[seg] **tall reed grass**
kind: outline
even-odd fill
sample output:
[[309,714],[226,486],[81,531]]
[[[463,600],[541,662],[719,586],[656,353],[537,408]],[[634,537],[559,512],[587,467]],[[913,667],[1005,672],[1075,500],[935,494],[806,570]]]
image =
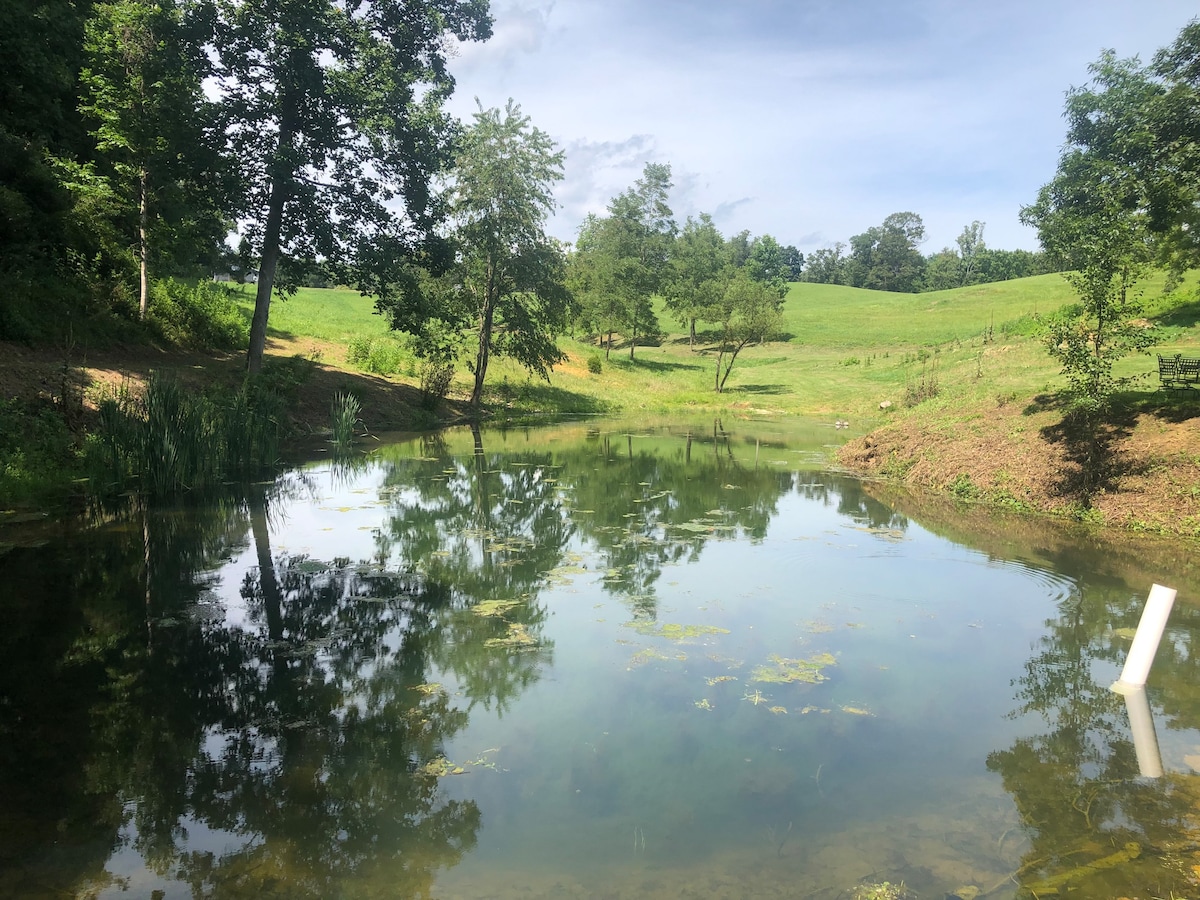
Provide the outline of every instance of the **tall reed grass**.
[[334,398],[331,407],[331,419],[332,441],[337,450],[348,450],[352,444],[361,421],[360,417],[361,409],[361,404],[354,395],[349,393],[339,392]]
[[249,381],[236,391],[190,392],[179,381],[152,373],[143,392],[137,393],[124,384],[99,402],[99,426],[87,450],[94,488],[122,488],[134,480],[146,493],[159,497],[212,485],[268,467],[277,461],[283,421],[283,404],[279,396]]

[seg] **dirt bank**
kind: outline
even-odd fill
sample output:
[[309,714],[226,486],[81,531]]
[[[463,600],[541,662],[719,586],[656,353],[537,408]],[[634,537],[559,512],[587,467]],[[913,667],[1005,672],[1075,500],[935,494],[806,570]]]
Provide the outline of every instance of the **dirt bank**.
[[839,463],[856,472],[891,478],[907,486],[947,493],[964,500],[1001,504],[1013,508],[1078,518],[1128,528],[1200,539],[1200,399],[1155,394],[1121,410],[1096,436],[1069,425],[1049,397],[1025,405],[1013,402],[984,409],[944,411],[939,414],[915,412],[845,445],[839,452]]

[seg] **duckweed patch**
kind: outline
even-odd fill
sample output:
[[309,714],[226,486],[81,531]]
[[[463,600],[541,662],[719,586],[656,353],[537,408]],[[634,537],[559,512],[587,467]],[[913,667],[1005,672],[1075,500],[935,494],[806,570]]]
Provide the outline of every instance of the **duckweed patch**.
[[687,661],[687,655],[683,653],[667,654],[655,648],[646,648],[633,655],[630,660],[628,668],[632,669],[643,666],[651,662],[658,661]]
[[751,674],[751,681],[763,683],[793,683],[798,682],[815,684],[828,680],[821,670],[836,663],[835,657],[828,653],[821,653],[806,659],[793,659],[775,655],[769,657],[771,664],[756,667]]
[[461,766],[454,764],[450,760],[443,756],[431,760],[420,767],[418,771],[422,774],[437,777],[442,777],[465,774],[466,770]]

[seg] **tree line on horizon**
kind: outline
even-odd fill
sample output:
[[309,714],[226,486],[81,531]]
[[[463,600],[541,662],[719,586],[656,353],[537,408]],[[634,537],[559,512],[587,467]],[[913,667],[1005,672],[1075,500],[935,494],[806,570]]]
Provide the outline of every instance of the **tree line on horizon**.
[[920,246],[926,239],[924,224],[919,214],[905,211],[891,214],[880,224],[850,238],[848,244],[841,242],[814,251],[805,258],[800,280],[815,283],[837,284],[869,289],[911,293],[942,290],[1058,272],[1063,268],[1062,262],[1044,251],[1002,250],[988,247],[984,239],[985,223],[977,220],[966,226],[955,241],[955,245],[927,255],[922,254]]

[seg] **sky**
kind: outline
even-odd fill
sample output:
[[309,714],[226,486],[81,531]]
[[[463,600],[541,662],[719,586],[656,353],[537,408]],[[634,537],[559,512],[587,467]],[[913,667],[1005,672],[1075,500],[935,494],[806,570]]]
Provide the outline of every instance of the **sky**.
[[744,0],[563,0],[493,1],[494,34],[490,41],[455,45],[450,68],[458,84],[449,108],[467,122],[478,107],[503,107],[510,97],[565,153],[564,177],[555,190],[559,206],[548,227],[553,236],[572,242],[586,213],[604,214],[610,199],[633,185],[648,161],[672,165],[671,205],[679,223],[706,211],[724,234],[768,234],[807,253],[865,231],[896,211],[916,212],[925,222],[927,255],[950,245],[974,219],[986,223],[985,244],[996,249],[1038,249],[1036,233],[1019,222],[1019,211],[1053,175],[1066,132],[1062,115],[1066,90],[1088,82],[1088,67],[1105,48],[1146,62],[1200,12],[1194,0]]

